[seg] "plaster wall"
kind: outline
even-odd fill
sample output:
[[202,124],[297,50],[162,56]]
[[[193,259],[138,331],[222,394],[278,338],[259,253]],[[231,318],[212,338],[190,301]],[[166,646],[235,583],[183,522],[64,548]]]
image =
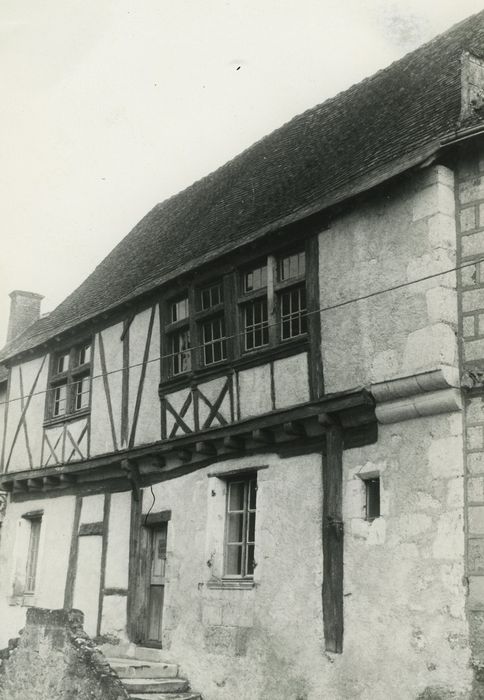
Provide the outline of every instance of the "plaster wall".
[[[48,498],[25,501],[20,503],[9,502],[5,519],[2,526],[2,537],[0,543],[0,648],[4,647],[9,638],[15,636],[24,624],[26,608],[30,605],[61,608],[63,604],[74,514],[75,496],[64,496],[56,498]],[[22,596],[25,579],[25,572],[28,543],[28,522],[22,516],[26,513],[43,509],[35,596]]]
[[[207,700],[298,698],[307,700],[359,698],[363,700],[406,700],[433,692],[433,697],[468,698],[470,683],[468,630],[465,611],[464,564],[464,492],[461,415],[457,413],[380,426],[378,444],[344,452],[344,510],[345,544],[344,567],[344,651],[340,656],[324,652],[321,594],[322,574],[321,454],[316,454],[284,459],[268,454],[222,462],[179,478],[157,484],[143,494],[143,513],[171,510],[168,532],[163,642],[166,658],[182,663],[182,671]],[[222,585],[226,487],[224,473],[258,467],[255,587],[229,590]],[[365,519],[364,477],[381,475],[382,516],[371,523]],[[112,599],[103,613],[102,633],[120,636],[119,621],[125,610],[124,601]],[[122,495],[116,505],[112,502],[111,521],[121,518],[125,505]],[[115,546],[127,550],[128,532]]]
[[[456,260],[456,240],[454,182],[452,171],[440,165],[430,167],[361,202],[349,213],[338,216],[320,236],[320,306],[326,307],[453,268]],[[457,315],[456,275],[451,273],[321,313],[322,349],[325,389],[329,393],[433,369],[443,364],[457,365],[456,323]]]

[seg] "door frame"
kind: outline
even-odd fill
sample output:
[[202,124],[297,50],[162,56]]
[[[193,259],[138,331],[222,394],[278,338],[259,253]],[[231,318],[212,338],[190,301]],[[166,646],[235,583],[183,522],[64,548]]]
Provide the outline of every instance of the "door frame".
[[142,492],[138,501],[132,496],[131,513],[128,592],[127,609],[127,629],[129,641],[146,646],[161,647],[161,643],[146,641],[147,633],[146,629],[148,598],[151,571],[147,570],[149,539],[145,534],[145,530],[156,527],[171,520],[171,510],[166,510],[144,514]]

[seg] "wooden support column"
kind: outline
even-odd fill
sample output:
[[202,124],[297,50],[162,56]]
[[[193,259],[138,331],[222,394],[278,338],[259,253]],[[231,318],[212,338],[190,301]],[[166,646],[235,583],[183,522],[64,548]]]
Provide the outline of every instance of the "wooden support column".
[[78,496],[76,497],[72,528],[70,551],[69,557],[64,598],[64,608],[72,608],[73,602],[73,598],[77,567],[78,547],[78,535],[82,503],[82,497]]
[[342,476],[343,432],[340,426],[335,424],[328,427],[326,434],[326,454],[323,458],[322,474],[323,496],[323,523],[322,527],[323,569],[322,599],[325,645],[326,650],[337,653],[342,653],[343,647],[343,559],[344,533],[342,517]]

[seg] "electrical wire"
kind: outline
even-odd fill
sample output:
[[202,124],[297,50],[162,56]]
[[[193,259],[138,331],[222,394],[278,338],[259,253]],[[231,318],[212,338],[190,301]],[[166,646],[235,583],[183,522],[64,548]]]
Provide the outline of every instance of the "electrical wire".
[[[445,275],[450,274],[474,265],[484,263],[484,258],[480,258],[439,272],[434,273],[389,287],[323,307],[305,312],[302,316],[306,318],[314,315],[323,313],[384,294],[392,292]],[[98,379],[130,369],[141,367],[150,363],[172,358],[172,357],[181,354],[172,352],[148,359],[144,362],[134,363],[90,377],[93,379]],[[54,389],[48,388],[37,392],[0,402],[0,406],[23,400],[45,394]],[[244,331],[220,338],[225,341],[234,339],[246,335]],[[185,353],[196,351],[204,348],[203,344],[190,347],[181,352]],[[263,329],[277,326],[279,322],[265,324]],[[75,382],[69,382],[67,386],[71,385]]]

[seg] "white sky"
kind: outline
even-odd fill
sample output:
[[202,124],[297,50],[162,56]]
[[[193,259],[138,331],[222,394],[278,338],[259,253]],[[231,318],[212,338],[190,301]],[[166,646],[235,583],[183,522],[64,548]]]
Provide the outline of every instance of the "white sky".
[[2,0],[0,7],[0,87],[0,211],[2,251],[0,266],[0,344],[5,337],[11,289],[19,288],[44,294],[43,311],[51,310],[74,289],[129,230],[155,204],[202,177],[287,120],[372,73],[467,16],[484,8],[481,1],[467,0],[211,0]]

